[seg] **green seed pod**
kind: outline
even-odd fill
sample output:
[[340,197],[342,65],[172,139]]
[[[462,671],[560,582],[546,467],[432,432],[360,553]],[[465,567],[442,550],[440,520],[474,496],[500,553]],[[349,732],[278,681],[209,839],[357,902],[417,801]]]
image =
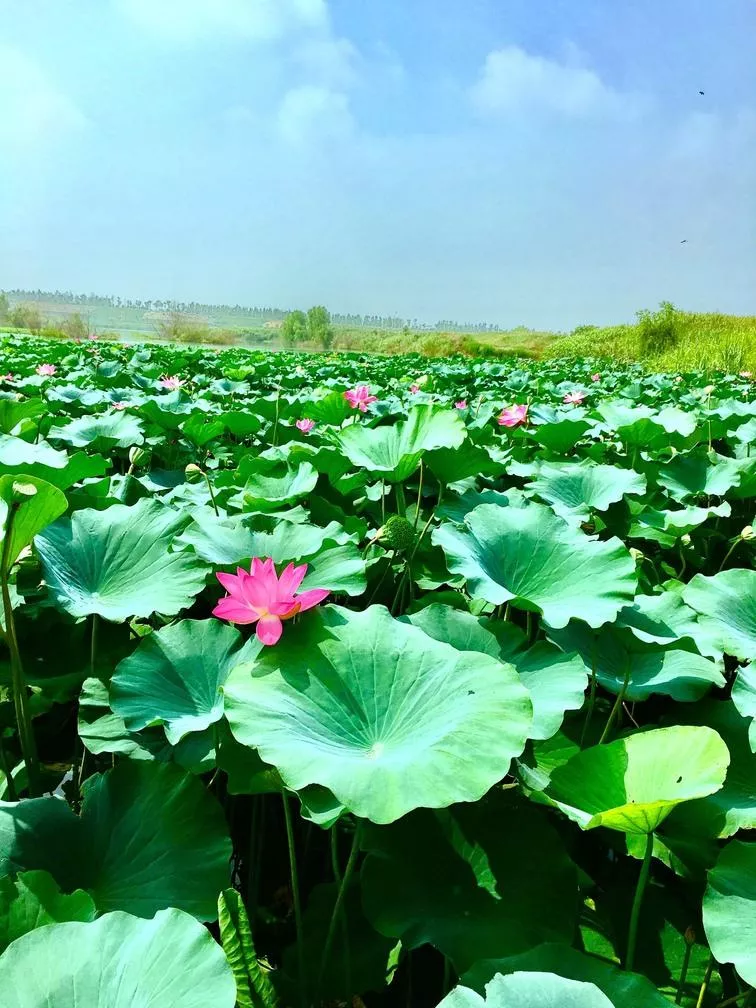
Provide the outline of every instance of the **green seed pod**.
[[388,547],[397,551],[405,551],[414,545],[416,537],[412,524],[405,518],[399,515],[393,515],[387,520],[380,533],[380,540]]
[[19,481],[15,481],[12,485],[12,502],[15,504],[22,504],[37,494],[37,488],[32,484]]

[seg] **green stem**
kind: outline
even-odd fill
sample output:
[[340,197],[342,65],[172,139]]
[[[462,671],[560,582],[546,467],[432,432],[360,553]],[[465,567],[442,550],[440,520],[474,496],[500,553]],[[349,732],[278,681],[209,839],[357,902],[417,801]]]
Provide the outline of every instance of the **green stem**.
[[610,713],[598,744],[604,744],[609,734],[615,718],[622,705],[629,681],[630,675],[630,665],[628,661],[625,678],[622,686]]
[[386,518],[385,507],[385,502],[386,492],[385,481],[381,481],[381,525],[385,525]]
[[358,855],[361,829],[358,820],[348,861],[340,883],[336,899],[329,924],[327,935],[322,955],[318,986],[318,993],[321,990],[332,948],[338,922],[347,892],[356,864]]
[[282,795],[290,868],[290,875],[297,939],[297,953],[298,957],[300,997],[302,1008],[306,1008],[308,1002],[307,993],[307,981],[304,950],[304,938],[295,844],[292,817],[289,801],[286,791],[282,789],[281,794]]
[[714,956],[711,955],[707,966],[705,975],[701,986],[696,1004],[696,1008],[703,1008],[705,1001],[715,962]]
[[208,489],[212,506],[215,513],[216,517],[220,517],[218,508],[211,481],[209,477],[208,473],[203,470],[203,473]]
[[330,828],[330,848],[332,869],[335,882],[340,884],[341,880],[341,873],[339,864],[338,847],[338,837],[336,823]]
[[95,679],[95,665],[97,641],[97,614],[93,612],[92,617],[91,631],[90,652],[90,677]]
[[397,512],[401,517],[406,517],[407,505],[403,485],[399,482],[394,484]]
[[731,546],[718,569],[718,573],[722,571],[730,557],[742,540],[739,536]]
[[14,502],[9,505],[4,535],[2,555],[0,559],[0,583],[6,632],[6,642],[9,650],[13,699],[20,744],[28,775],[30,796],[35,797],[38,789],[39,771],[37,752],[31,717],[28,707],[28,694],[17,637],[9,585],[9,574],[13,527],[19,504]]
[[276,406],[274,428],[272,436],[272,444],[275,448],[277,444],[278,427],[279,423],[280,407],[280,388],[277,389]]
[[423,484],[424,469],[422,460],[421,459],[419,469],[419,483],[416,507],[416,512],[414,520],[413,527],[415,530],[417,529],[420,512],[422,496]]
[[646,847],[636,888],[630,919],[627,952],[625,964],[625,969],[630,972],[633,970],[635,957],[638,927],[643,897],[649,876],[653,852],[654,833],[650,831],[647,835]]
[[682,1004],[686,981],[693,949],[694,941],[688,941],[686,936],[686,945],[675,1000],[675,1004],[679,1005]]

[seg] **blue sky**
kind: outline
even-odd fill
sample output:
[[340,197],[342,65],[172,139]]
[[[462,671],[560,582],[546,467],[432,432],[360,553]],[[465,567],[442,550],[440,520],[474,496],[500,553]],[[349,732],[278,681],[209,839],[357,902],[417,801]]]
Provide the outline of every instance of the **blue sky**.
[[324,303],[333,310],[567,329],[583,322],[619,322],[665,298],[687,308],[756,314],[756,0],[355,0],[23,0],[0,0],[0,288],[31,287],[293,307]]

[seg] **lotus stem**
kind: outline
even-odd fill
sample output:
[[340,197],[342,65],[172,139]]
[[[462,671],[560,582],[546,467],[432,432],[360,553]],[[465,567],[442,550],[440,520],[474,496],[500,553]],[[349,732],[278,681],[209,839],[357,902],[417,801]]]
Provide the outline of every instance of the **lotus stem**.
[[653,832],[648,832],[646,842],[646,847],[636,888],[631,912],[625,968],[629,972],[633,970],[636,949],[638,926],[643,897],[649,877],[653,851],[654,836]]
[[739,535],[730,547],[718,569],[718,573],[722,571],[733,553],[739,544],[743,541]]
[[685,985],[694,943],[686,939],[686,946],[683,959],[678,987],[675,999],[675,1004],[680,1005],[684,994]]
[[203,469],[203,475],[208,489],[211,502],[216,517],[220,517],[215,496],[209,474]]
[[407,505],[403,486],[400,481],[394,484],[397,512],[401,517],[406,517]]
[[413,527],[415,530],[417,529],[420,513],[423,485],[424,468],[422,460],[421,458],[419,466],[419,482],[416,506],[416,512],[414,520]]
[[302,1008],[307,1008],[307,980],[304,950],[304,937],[295,844],[292,818],[289,800],[286,790],[282,788],[281,792],[283,804],[290,868],[290,875],[297,939],[297,949],[299,976],[299,991]]
[[715,1008],[727,1008],[732,1005],[736,1004],[741,1001],[747,1001],[754,992],[754,988],[750,988],[747,990],[742,992],[719,1003]]
[[5,777],[7,796],[11,802],[16,802],[18,798],[15,786],[15,782],[12,776],[12,770],[8,762],[3,740],[2,731],[0,731],[0,769]]
[[6,642],[9,650],[13,699],[17,726],[22,754],[27,770],[30,796],[36,796],[39,777],[39,769],[35,738],[29,710],[27,689],[17,637],[9,584],[9,570],[13,528],[19,505],[15,500],[8,507],[8,513],[5,527],[2,554],[0,561],[0,583],[6,632]]
[[340,883],[336,899],[329,924],[326,940],[323,950],[318,985],[318,995],[321,990],[332,948],[337,925],[348,889],[355,869],[359,848],[361,830],[359,820],[356,827],[348,861]]
[[696,1004],[696,1008],[703,1008],[705,1001],[715,962],[713,954],[711,954],[709,960]]
[[604,744],[608,737],[615,718],[623,703],[630,677],[630,663],[628,658],[628,661],[624,680],[608,718],[600,739],[599,744]]
[[588,733],[594,712],[597,689],[596,658],[596,644],[594,639],[592,654],[590,685],[588,708],[580,739],[579,746],[582,751]]

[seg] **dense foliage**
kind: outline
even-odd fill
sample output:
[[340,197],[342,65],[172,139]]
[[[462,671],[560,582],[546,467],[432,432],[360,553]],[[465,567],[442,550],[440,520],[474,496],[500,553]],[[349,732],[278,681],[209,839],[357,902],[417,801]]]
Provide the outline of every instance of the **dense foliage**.
[[531,364],[212,351],[9,338],[0,347],[0,487],[2,623],[0,670],[0,980],[3,1005],[15,1008],[219,1008],[331,1004],[522,1008],[747,1004],[756,980],[756,742],[756,588],[754,522],[756,405],[750,375],[650,375],[632,364],[596,372],[590,361]]

